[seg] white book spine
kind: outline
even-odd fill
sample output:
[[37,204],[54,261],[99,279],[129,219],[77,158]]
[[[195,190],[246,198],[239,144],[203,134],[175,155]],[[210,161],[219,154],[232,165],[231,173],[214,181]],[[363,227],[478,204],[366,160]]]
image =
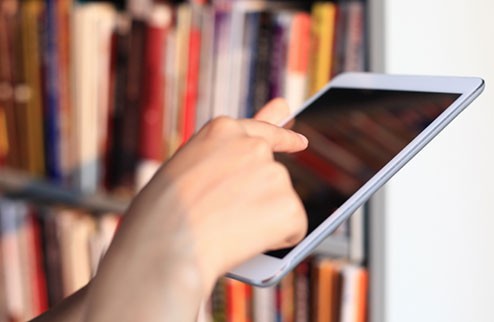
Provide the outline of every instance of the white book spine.
[[253,287],[253,320],[257,322],[269,322],[276,321],[276,287],[271,287],[265,288]]

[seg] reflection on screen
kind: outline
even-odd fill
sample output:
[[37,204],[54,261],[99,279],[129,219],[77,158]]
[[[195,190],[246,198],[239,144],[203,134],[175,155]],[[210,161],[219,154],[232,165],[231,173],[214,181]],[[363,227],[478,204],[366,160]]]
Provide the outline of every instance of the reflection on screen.
[[[305,151],[293,154],[280,154],[275,157],[287,166],[293,183],[303,202],[308,215],[309,226],[308,234],[326,219],[373,176],[460,96],[459,94],[417,92],[405,91],[371,90],[332,88],[297,116],[293,129],[305,135],[309,140],[309,148]],[[285,249],[267,253],[280,259],[292,249]]]

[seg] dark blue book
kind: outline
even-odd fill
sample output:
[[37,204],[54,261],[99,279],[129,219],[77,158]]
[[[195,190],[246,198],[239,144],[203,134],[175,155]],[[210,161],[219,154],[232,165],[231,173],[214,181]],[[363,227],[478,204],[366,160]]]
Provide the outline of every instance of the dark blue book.
[[243,117],[252,117],[255,112],[254,104],[255,88],[255,75],[257,59],[256,55],[258,50],[258,37],[260,22],[260,12],[250,12],[246,14],[245,23],[245,29],[244,48],[247,48],[248,54],[248,58],[246,62],[248,64],[247,69],[247,83],[244,90],[241,103],[243,105],[240,110],[244,113]]
[[56,0],[45,0],[45,12],[43,33],[41,51],[42,49],[42,64],[44,72],[44,114],[45,164],[47,178],[60,184],[62,180],[60,140],[60,109],[58,67],[57,32]]
[[258,39],[256,57],[256,63],[254,79],[254,90],[253,103],[254,111],[257,111],[265,105],[269,99],[269,79],[268,77],[271,64],[272,36],[272,14],[269,12],[262,12],[259,18],[259,24]]

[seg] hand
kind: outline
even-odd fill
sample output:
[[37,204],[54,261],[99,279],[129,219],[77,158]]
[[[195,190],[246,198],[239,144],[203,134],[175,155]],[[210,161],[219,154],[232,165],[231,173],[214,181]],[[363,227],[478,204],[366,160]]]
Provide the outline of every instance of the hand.
[[[302,204],[293,189],[286,168],[273,160],[273,152],[295,152],[307,147],[307,140],[299,135],[264,122],[249,120],[235,120],[227,118],[218,118],[207,125],[161,169],[146,189],[145,207],[149,208],[153,203],[152,199],[173,202],[183,220],[196,248],[198,263],[209,290],[218,277],[247,259],[266,250],[287,247],[299,241],[305,234],[307,223]],[[272,102],[256,116],[257,120],[264,119],[274,123],[279,122],[286,110],[283,101],[277,100]],[[155,201],[156,210],[169,206]],[[173,198],[167,199],[162,197],[173,193]],[[140,216],[149,209],[138,211]],[[155,234],[160,234],[159,224],[158,229]]]
[[[301,135],[271,124],[282,120],[286,104],[279,100],[271,103],[252,120],[236,120],[225,117],[217,118],[206,125],[162,167],[131,205],[91,287],[93,292],[106,299],[107,311],[116,310],[124,303],[141,296],[147,296],[145,316],[160,316],[160,310],[166,310],[165,299],[173,293],[176,306],[177,297],[197,293],[198,304],[201,298],[209,294],[217,278],[240,263],[264,251],[290,246],[298,242],[305,234],[307,227],[305,211],[291,184],[286,168],[274,160],[272,152],[295,152],[307,148],[307,140]],[[125,299],[125,292],[131,286],[133,295]],[[93,306],[99,301],[91,298]],[[108,299],[116,301],[113,307]],[[175,306],[174,311],[184,312]],[[115,294],[122,297],[119,302]]]

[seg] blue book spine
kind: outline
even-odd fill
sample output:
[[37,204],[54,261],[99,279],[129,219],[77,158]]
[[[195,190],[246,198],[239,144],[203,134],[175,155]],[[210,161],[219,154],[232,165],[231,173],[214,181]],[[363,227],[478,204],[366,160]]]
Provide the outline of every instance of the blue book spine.
[[256,75],[255,73],[256,69],[257,59],[256,55],[258,50],[258,41],[260,12],[254,12],[248,14],[246,18],[246,41],[245,46],[250,50],[248,64],[248,77],[246,93],[244,105],[245,113],[244,117],[252,117],[255,112],[254,102],[255,90],[255,79]]
[[42,51],[44,75],[44,87],[45,93],[44,98],[45,102],[44,119],[45,148],[46,166],[46,171],[48,178],[57,183],[61,183],[62,179],[60,141],[60,110],[58,68],[57,37],[56,0],[46,0]]

